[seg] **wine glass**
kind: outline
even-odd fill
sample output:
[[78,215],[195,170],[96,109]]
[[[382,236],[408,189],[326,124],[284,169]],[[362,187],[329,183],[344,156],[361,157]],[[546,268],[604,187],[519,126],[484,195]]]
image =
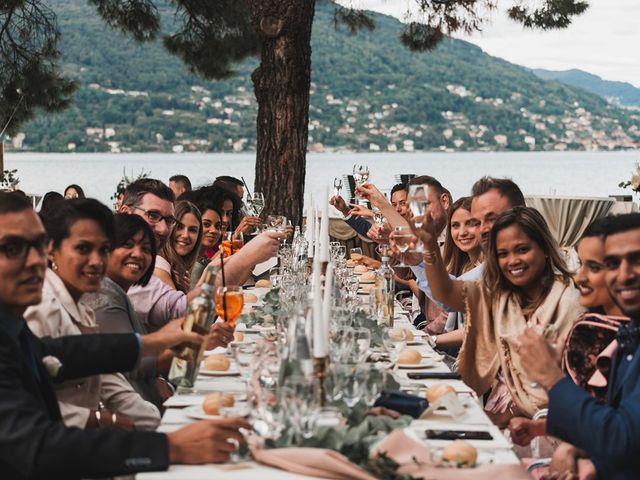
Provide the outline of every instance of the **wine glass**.
[[349,298],[352,300],[356,297],[359,287],[359,281],[357,277],[353,276],[350,276],[345,279],[345,285],[344,285],[348,293]]
[[374,206],[373,206],[372,210],[374,215],[374,222],[378,227],[382,227],[385,221],[385,218],[383,214],[378,207]]
[[366,361],[371,343],[371,331],[366,328],[354,328],[354,347],[352,350],[352,356],[357,363],[361,363]]
[[394,240],[397,246],[401,253],[401,263],[397,266],[402,267],[408,266],[404,263],[404,254],[408,249],[413,238],[413,234],[411,232],[410,227],[406,226],[397,226],[394,230]]
[[285,216],[277,215],[269,215],[266,222],[269,230],[281,233],[285,230],[287,224],[287,220]]
[[261,213],[264,207],[264,197],[262,193],[260,192],[255,192],[250,202],[250,204],[252,208],[255,215],[256,216],[260,216]]
[[352,248],[350,251],[350,259],[356,262],[358,262],[362,260],[363,256],[362,248],[356,247],[357,248]]
[[269,278],[271,282],[273,288],[277,288],[281,286],[282,281],[284,272],[282,268],[275,267],[271,269],[270,268]]
[[[368,166],[364,165],[353,165],[353,175],[356,186],[356,188],[368,182],[369,176],[369,171]],[[366,205],[366,200],[358,196],[358,205]]]
[[251,368],[253,360],[254,348],[253,344],[238,344],[232,342],[229,347],[239,371],[242,379],[248,382],[251,375]]
[[340,194],[343,186],[342,180],[340,177],[336,177],[335,176],[333,185],[334,189],[334,193],[336,197],[341,195]]
[[397,365],[397,360],[400,353],[406,346],[406,331],[403,329],[393,329],[391,328],[384,331],[383,336],[383,346],[389,355],[389,357],[395,369]]
[[424,222],[424,216],[426,215],[429,202],[428,198],[429,194],[429,189],[428,185],[410,185],[408,191],[408,202],[414,217],[414,223],[417,228],[421,228]]
[[339,375],[347,380],[342,383],[342,397],[347,406],[352,408],[359,402],[363,395],[366,384],[366,372],[364,366],[360,364],[341,364],[335,366],[338,375]]
[[[262,212],[264,208],[264,195],[260,192],[255,192],[249,203],[250,203],[251,209],[253,210],[253,214],[258,218]],[[259,233],[259,229],[257,225],[252,232],[254,234]]]
[[340,245],[337,250],[336,255],[337,259],[342,261],[343,260],[345,259],[346,255],[346,246],[342,245]]
[[242,312],[244,305],[244,297],[242,287],[238,286],[223,286],[216,289],[215,297],[216,311],[217,315],[231,326],[235,327],[238,318]]
[[239,251],[244,245],[244,237],[242,232],[235,233],[233,232],[225,232],[221,243],[221,247],[225,256],[228,257]]

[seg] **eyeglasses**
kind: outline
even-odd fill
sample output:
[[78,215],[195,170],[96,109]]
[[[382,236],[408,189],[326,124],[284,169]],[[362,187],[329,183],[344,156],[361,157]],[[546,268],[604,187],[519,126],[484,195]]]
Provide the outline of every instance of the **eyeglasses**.
[[176,224],[177,220],[176,218],[170,215],[168,216],[164,216],[159,212],[155,210],[148,210],[137,206],[133,206],[133,208],[143,211],[150,223],[155,224],[159,223],[160,221],[164,220],[168,227],[172,227]]
[[38,253],[43,257],[45,254],[49,240],[47,236],[44,234],[31,240],[21,237],[8,237],[4,242],[0,243],[0,254],[4,255],[7,259],[15,260],[17,259],[24,260],[31,248],[35,248]]

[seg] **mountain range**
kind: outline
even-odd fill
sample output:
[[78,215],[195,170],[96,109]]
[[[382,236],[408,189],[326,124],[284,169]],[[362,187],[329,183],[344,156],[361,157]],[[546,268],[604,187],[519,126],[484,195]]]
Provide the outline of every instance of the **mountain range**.
[[[395,18],[374,14],[377,29],[353,34],[334,25],[332,4],[318,0],[313,29],[312,84],[310,106],[309,149],[313,151],[427,151],[613,149],[640,147],[640,112],[620,108],[600,96],[555,80],[544,80],[530,70],[489,55],[471,43],[448,38],[431,53],[412,53],[402,46],[398,38],[403,25]],[[24,126],[23,131],[12,139],[9,149],[24,151],[165,151],[254,151],[257,106],[250,77],[259,60],[251,58],[237,65],[236,75],[225,81],[208,82],[190,73],[181,61],[164,50],[161,40],[140,44],[104,25],[90,5],[72,0],[51,0],[51,8],[58,14],[63,70],[80,84],[71,108],[59,114],[43,114]],[[173,11],[168,3],[160,6],[165,31],[171,30]]]
[[598,76],[578,69],[574,69],[562,71],[556,71],[541,69],[532,69],[533,73],[544,80],[557,80],[566,84],[578,87],[602,97],[609,101],[622,106],[633,107],[640,107],[640,89],[627,82],[613,81],[605,80]]

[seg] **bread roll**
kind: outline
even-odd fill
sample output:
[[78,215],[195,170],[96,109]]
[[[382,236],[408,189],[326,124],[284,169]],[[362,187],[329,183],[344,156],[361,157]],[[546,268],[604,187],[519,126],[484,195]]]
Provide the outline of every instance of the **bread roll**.
[[471,467],[475,466],[477,458],[477,449],[464,440],[455,440],[443,449],[442,457],[444,461],[450,462],[455,464],[458,466],[466,466]]
[[261,279],[256,282],[255,285],[256,288],[272,288],[273,286],[270,280],[266,279]]
[[244,298],[244,302],[245,304],[250,303],[256,303],[258,300],[258,298],[255,294],[247,292],[243,294]]
[[362,265],[356,265],[354,268],[353,272],[356,274],[363,274],[367,272],[368,272],[368,268],[366,266]]
[[230,365],[230,360],[221,354],[214,354],[207,357],[204,362],[206,370],[217,371],[225,371],[229,369]]
[[444,383],[439,383],[428,388],[426,392],[426,396],[427,400],[431,403],[436,401],[444,395],[451,393],[455,393],[455,389],[451,385]]
[[234,332],[233,337],[234,335],[234,342],[238,342],[239,343],[244,341],[244,334],[240,332]]
[[404,329],[391,329],[388,334],[391,339],[398,341],[402,340],[403,336]]
[[202,405],[203,410],[206,414],[211,415],[219,415],[220,411],[220,407],[229,408],[234,406],[235,402],[233,395],[221,392],[213,392],[206,397]]
[[374,272],[366,272],[361,275],[360,280],[362,282],[374,282],[376,278],[376,276]]
[[347,268],[354,268],[357,264],[357,262],[351,259],[347,259],[349,260],[346,260],[346,264]]
[[415,364],[419,364],[422,358],[420,352],[413,348],[410,347],[403,349],[400,353],[398,357],[398,363],[403,364],[408,364],[412,365]]
[[409,342],[414,341],[415,337],[413,332],[409,329],[405,329],[406,337],[406,341]]

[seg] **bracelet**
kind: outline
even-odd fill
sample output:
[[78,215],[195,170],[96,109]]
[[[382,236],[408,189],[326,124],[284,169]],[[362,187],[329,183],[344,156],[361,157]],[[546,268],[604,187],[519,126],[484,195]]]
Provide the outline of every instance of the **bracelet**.
[[425,264],[430,266],[435,264],[437,260],[437,253],[433,251],[427,250],[426,249],[423,253],[423,259]]

